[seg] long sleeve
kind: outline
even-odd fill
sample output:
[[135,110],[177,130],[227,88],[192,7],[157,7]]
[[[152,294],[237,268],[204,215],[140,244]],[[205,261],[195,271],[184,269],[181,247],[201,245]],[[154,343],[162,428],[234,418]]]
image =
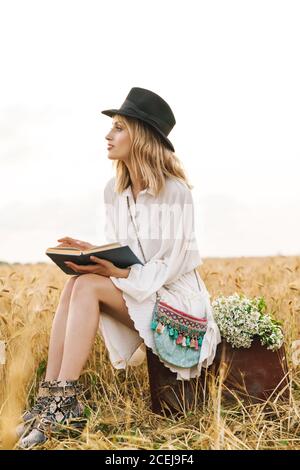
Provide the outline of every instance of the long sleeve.
[[[147,298],[151,296],[163,286],[171,283],[182,275],[197,267],[201,262],[194,234],[194,211],[192,195],[190,190],[180,182],[167,195],[166,199],[163,204],[157,204],[160,209],[161,216],[159,225],[161,234],[158,248],[150,260],[143,265],[135,264],[131,266],[129,276],[125,278],[109,277],[117,287],[131,296],[137,301],[141,303]],[[140,238],[141,243],[144,250],[151,241]],[[140,253],[137,255],[142,258]]]

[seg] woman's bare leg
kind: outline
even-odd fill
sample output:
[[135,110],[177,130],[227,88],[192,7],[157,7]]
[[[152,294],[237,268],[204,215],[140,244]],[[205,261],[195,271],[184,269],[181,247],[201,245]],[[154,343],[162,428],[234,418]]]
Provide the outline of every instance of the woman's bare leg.
[[50,338],[48,354],[48,360],[45,379],[46,381],[55,380],[57,379],[60,371],[63,354],[67,320],[70,301],[71,296],[74,285],[79,276],[71,276],[66,283],[62,291],[58,306],[53,320]]
[[111,315],[130,328],[136,331],[133,322],[130,317],[125,303],[121,291],[115,287],[110,278],[94,274],[84,274],[78,278],[72,290],[67,321],[66,331],[61,369],[58,376],[58,380],[77,380],[87,360],[93,344],[99,325],[99,319],[101,304],[106,312]]

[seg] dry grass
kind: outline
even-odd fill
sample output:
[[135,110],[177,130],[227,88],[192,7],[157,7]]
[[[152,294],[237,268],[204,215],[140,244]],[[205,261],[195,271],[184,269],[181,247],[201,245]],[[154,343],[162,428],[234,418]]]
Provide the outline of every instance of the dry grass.
[[[300,449],[300,426],[299,422],[300,386],[299,367],[292,363],[292,341],[300,339],[299,324],[300,302],[300,257],[266,257],[262,258],[206,259],[199,271],[213,299],[219,295],[228,295],[235,292],[242,292],[249,296],[264,295],[268,308],[276,318],[283,321],[286,340],[286,349],[292,380],[292,394],[290,402],[273,402],[270,407],[260,404],[245,407],[241,401],[228,404],[222,396],[220,385],[211,381],[209,398],[205,408],[201,407],[195,412],[188,412],[178,419],[158,416],[150,411],[150,397],[146,361],[140,367],[117,370],[112,367],[100,336],[98,336],[81,378],[88,391],[85,396],[86,410],[90,414],[88,423],[82,433],[76,435],[66,428],[64,436],[56,436],[38,448],[49,449],[254,449]],[[62,288],[67,278],[56,266],[41,264],[34,265],[2,264],[0,268],[0,338],[6,342],[6,365],[0,365],[0,445],[2,449],[16,448],[14,429],[24,408],[31,404],[39,381],[44,372],[47,358],[48,342],[51,324]]]

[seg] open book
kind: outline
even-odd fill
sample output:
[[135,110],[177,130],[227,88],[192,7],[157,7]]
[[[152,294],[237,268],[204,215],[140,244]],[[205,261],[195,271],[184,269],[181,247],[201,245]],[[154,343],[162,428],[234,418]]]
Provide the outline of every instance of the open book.
[[144,263],[140,261],[130,248],[128,245],[123,246],[119,243],[112,243],[95,247],[91,249],[83,250],[70,247],[58,247],[48,248],[45,253],[48,256],[67,274],[77,274],[71,268],[64,264],[65,261],[71,261],[79,265],[91,265],[96,263],[89,259],[91,255],[97,257],[110,261],[119,268],[126,268],[134,264],[139,264],[143,265]]

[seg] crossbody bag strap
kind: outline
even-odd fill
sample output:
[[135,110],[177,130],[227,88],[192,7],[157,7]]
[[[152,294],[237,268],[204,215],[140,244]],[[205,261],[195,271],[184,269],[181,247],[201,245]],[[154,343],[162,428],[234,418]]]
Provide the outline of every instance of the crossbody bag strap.
[[[136,234],[140,249],[142,253],[145,264],[147,262],[145,256],[142,246],[139,239],[137,230],[131,213],[129,200],[129,196],[127,196],[127,204],[131,219]],[[194,271],[199,289],[200,293],[201,291],[201,290],[198,278],[196,273],[196,269],[194,269]],[[158,293],[156,293],[158,297],[160,297]]]
[[127,203],[131,219],[133,225],[135,230],[136,234],[140,249],[142,253],[144,260],[145,264],[147,262],[145,257],[144,252],[139,239],[136,227],[134,222],[133,219],[130,208],[129,200],[129,196],[127,196]]

